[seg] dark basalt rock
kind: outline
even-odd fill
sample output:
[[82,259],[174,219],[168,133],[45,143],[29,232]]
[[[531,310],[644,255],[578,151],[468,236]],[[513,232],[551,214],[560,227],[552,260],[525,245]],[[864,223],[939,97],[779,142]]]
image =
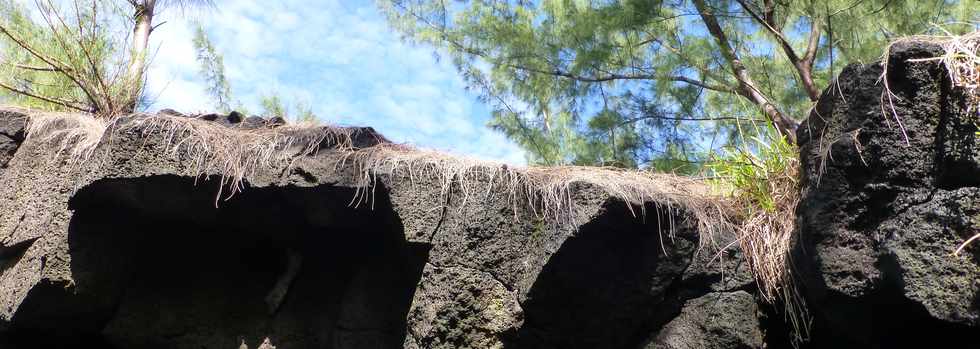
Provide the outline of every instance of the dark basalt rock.
[[287,122],[284,118],[276,116],[277,117],[272,117],[267,119],[267,126],[272,127],[281,126],[287,124]]
[[158,113],[162,115],[174,116],[181,117],[186,117],[188,116],[184,114],[172,109],[166,108],[165,109],[161,109]]
[[757,314],[758,310],[755,298],[745,291],[711,293],[686,302],[681,314],[664,326],[653,340],[643,348],[653,349],[746,348],[760,348],[764,346],[763,336]]
[[892,48],[885,80],[894,95],[889,99],[878,80],[884,70],[880,64],[848,66],[825,92],[808,120],[799,129],[804,195],[797,212],[799,234],[793,258],[804,282],[809,308],[814,316],[813,347],[910,347],[924,341],[931,345],[975,343],[980,333],[980,244],[975,244],[954,257],[952,251],[976,232],[980,209],[980,147],[976,134],[977,113],[968,113],[967,99],[961,90],[952,87],[945,69],[934,61],[912,62],[908,60],[934,57],[943,53],[939,46],[923,43],[901,43]]
[[242,122],[245,118],[245,116],[240,113],[236,111],[232,111],[226,116],[226,120],[231,124],[238,124]]
[[[193,154],[167,152],[159,130],[123,128],[99,146],[100,159],[71,166],[52,158],[51,144],[24,136],[27,111],[0,107],[0,347],[205,348],[256,347],[265,341],[281,348],[785,348],[792,335],[779,312],[754,300],[756,287],[740,252],[700,253],[696,225],[683,209],[658,210],[664,202],[625,203],[596,187],[578,183],[571,187],[572,216],[568,225],[551,225],[498,192],[477,189],[464,196],[454,184],[446,198],[442,185],[404,171],[379,173],[374,187],[359,186],[355,169],[345,167],[337,138],[326,137],[316,153],[249,173],[243,192],[220,201],[218,177],[196,174]],[[952,251],[976,231],[980,209],[980,146],[977,142],[978,114],[969,112],[963,92],[950,86],[945,70],[935,62],[908,60],[936,56],[941,48],[929,44],[903,43],[891,49],[886,80],[895,96],[882,98],[881,65],[850,65],[823,95],[809,119],[799,128],[804,192],[799,208],[793,264],[814,324],[806,347],[881,348],[974,344],[980,331],[980,243],[953,257]],[[189,115],[240,130],[283,125],[286,121],[234,114]],[[272,311],[264,299],[298,255],[302,265],[281,304]],[[371,128],[333,129],[351,136],[351,147],[366,148],[390,142]],[[645,205],[646,217],[632,217],[632,205]],[[717,236],[716,242],[726,246],[735,236]],[[119,123],[147,116],[134,114]]]
[[242,122],[245,118],[241,114],[236,111],[232,111],[231,113],[227,114],[210,113],[198,115],[193,117],[201,119],[218,123],[225,125],[236,125]]
[[265,127],[267,122],[264,118],[257,116],[250,116],[245,118],[240,127],[251,129]]
[[25,137],[26,118],[21,114],[14,111],[8,111],[0,110],[0,139],[0,178],[2,178],[4,170],[6,169],[9,161],[13,158]]
[[389,140],[379,133],[378,133],[371,127],[351,127],[351,145],[355,148],[366,148],[384,143],[391,143]]
[[[719,269],[699,264],[712,256],[697,253],[698,235],[683,210],[659,211],[663,203],[645,202],[646,217],[633,217],[629,205],[594,187],[576,184],[572,189],[575,210],[568,227],[548,224],[499,193],[477,190],[464,197],[455,189],[444,199],[441,185],[407,173],[380,173],[375,188],[357,187],[352,169],[337,165],[341,156],[327,139],[318,152],[249,175],[245,189],[228,200],[216,201],[220,180],[195,174],[191,154],[165,152],[160,130],[127,129],[100,145],[99,159],[70,167],[52,159],[50,144],[15,133],[17,146],[0,174],[0,347],[203,348],[255,347],[266,338],[279,348],[637,348],[680,314],[690,312],[683,304],[713,292],[736,292],[753,289],[744,271],[722,274]],[[270,314],[265,298],[296,253],[302,258],[302,266],[279,308]],[[349,128],[354,148],[366,148],[389,141],[370,128]],[[0,109],[0,138],[10,129],[22,129],[23,111]],[[235,122],[225,114],[193,116],[238,128],[260,124],[254,117]],[[752,315],[756,305],[739,301],[726,307]],[[687,324],[716,320],[693,315]],[[673,239],[664,239],[669,223],[673,221]],[[268,128],[279,121],[263,120]],[[737,328],[719,323],[716,329]],[[725,264],[740,260],[736,253]]]

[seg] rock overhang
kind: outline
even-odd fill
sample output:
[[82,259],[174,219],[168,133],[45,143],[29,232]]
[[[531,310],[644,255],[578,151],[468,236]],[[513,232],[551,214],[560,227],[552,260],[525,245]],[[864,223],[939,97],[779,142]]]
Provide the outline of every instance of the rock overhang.
[[[398,345],[433,345],[448,340],[476,343],[553,343],[565,337],[592,334],[592,343],[613,340],[640,341],[652,325],[656,305],[689,263],[699,242],[697,217],[686,212],[676,190],[614,193],[598,184],[574,180],[588,177],[579,169],[569,169],[558,179],[573,178],[564,184],[548,173],[533,174],[552,186],[546,193],[569,205],[561,210],[544,208],[542,199],[495,193],[499,190],[533,191],[526,181],[494,182],[498,175],[514,176],[506,166],[482,163],[446,174],[431,172],[455,160],[440,154],[411,154],[412,148],[393,144],[364,127],[301,135],[316,142],[286,149],[293,153],[250,168],[230,192],[220,164],[209,164],[187,152],[195,148],[174,147],[173,133],[196,131],[167,123],[139,128],[125,125],[156,116],[135,116],[110,126],[111,137],[102,137],[85,162],[74,162],[47,153],[58,138],[40,138],[23,140],[0,191],[8,200],[0,225],[20,228],[3,230],[4,245],[19,247],[17,259],[3,274],[6,290],[4,322],[29,331],[51,331],[40,323],[58,324],[53,314],[36,305],[47,299],[76,306],[76,314],[89,314],[98,329],[70,330],[121,344],[232,343],[235,331],[249,333],[248,343],[264,336],[305,338],[299,342],[329,347],[362,347],[373,336]],[[338,290],[330,302],[347,305],[323,313],[318,323],[329,323],[328,330],[285,328],[289,316],[296,317],[295,305],[286,297],[281,318],[254,309],[245,325],[228,327],[205,339],[191,330],[169,342],[153,342],[178,329],[146,326],[143,337],[122,336],[146,318],[150,279],[118,277],[137,274],[97,272],[110,267],[85,268],[84,264],[141,266],[160,274],[160,251],[145,248],[179,249],[175,242],[203,244],[224,252],[206,251],[250,266],[265,247],[267,268],[255,268],[254,279],[270,284],[270,274],[280,273],[291,249],[305,250],[304,261],[354,251],[387,250],[404,260],[399,263],[376,263],[366,267],[347,259],[348,281],[324,281]],[[623,324],[618,332],[604,331],[601,319],[591,325],[550,318],[569,302],[594,302],[593,311],[619,304],[630,316],[615,315]],[[549,288],[562,283],[586,295],[598,285],[581,277],[609,278],[618,270],[634,270],[631,277],[610,283],[626,297],[588,297],[577,300],[557,297]],[[380,279],[357,275],[361,267],[380,275],[398,274],[407,295],[385,312],[363,310],[391,293],[378,293]],[[358,157],[357,150],[380,146],[419,162],[414,169],[400,170],[398,162],[379,162],[377,157]],[[434,314],[448,314],[481,330],[484,335],[462,335],[439,325],[447,317]],[[367,247],[333,250],[339,241],[372,234],[389,237],[360,245]],[[141,251],[114,263],[85,256],[121,251]],[[183,307],[172,303],[171,310],[202,309],[202,300],[173,295],[161,299],[184,299]],[[136,234],[132,231],[180,229],[187,231],[165,239]],[[604,255],[589,275],[582,262]],[[173,251],[174,256],[204,258],[208,254]],[[126,216],[140,217],[154,223],[150,229]],[[344,311],[381,315],[345,318]],[[327,268],[325,263],[305,262],[306,269]],[[104,237],[97,243],[82,243],[88,235]],[[248,280],[249,273],[221,263]],[[226,284],[199,287],[212,293]],[[614,171],[612,179],[633,181]],[[140,243],[134,236],[144,236],[151,244]],[[251,300],[262,298],[253,286]],[[310,277],[300,272],[297,285]],[[365,173],[366,163],[375,166],[372,173]],[[241,309],[214,307],[230,313]],[[298,295],[310,288],[296,286]],[[103,224],[117,218],[121,224]]]

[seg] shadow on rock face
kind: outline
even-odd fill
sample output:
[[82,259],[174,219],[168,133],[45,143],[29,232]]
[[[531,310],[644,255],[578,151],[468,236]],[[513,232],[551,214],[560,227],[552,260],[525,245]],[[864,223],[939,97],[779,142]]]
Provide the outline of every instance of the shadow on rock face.
[[[428,254],[429,245],[405,242],[400,222],[381,189],[376,193],[374,209],[348,207],[354,191],[328,186],[311,187],[252,188],[232,200],[215,203],[215,193],[205,184],[194,185],[193,179],[171,176],[158,177],[101,180],[80,190],[69,203],[74,212],[68,235],[73,285],[47,285],[33,289],[11,323],[7,347],[86,346],[128,348],[235,348],[244,341],[254,348],[267,336],[280,348],[398,348],[405,340],[406,316]],[[289,254],[300,254],[302,263],[280,306],[271,314],[265,298],[285,274]]]
[[[654,323],[665,316],[659,313],[670,307],[663,306],[666,294],[690,263],[697,244],[692,232],[652,207],[648,208],[645,219],[632,218],[624,204],[617,202],[606,207],[611,212],[583,226],[575,236],[570,238],[545,266],[530,290],[524,303],[525,319],[523,326],[515,332],[511,348],[635,348],[652,330],[663,324]],[[668,224],[678,224],[677,235],[670,238]]]

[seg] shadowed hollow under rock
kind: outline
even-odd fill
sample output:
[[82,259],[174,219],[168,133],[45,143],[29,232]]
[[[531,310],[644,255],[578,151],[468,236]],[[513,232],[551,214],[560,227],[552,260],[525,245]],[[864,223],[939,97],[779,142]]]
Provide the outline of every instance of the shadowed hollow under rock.
[[[191,157],[167,152],[154,135],[131,130],[102,143],[91,160],[74,167],[50,155],[50,144],[30,137],[19,137],[0,181],[0,343],[6,348],[57,347],[81,345],[115,348],[202,348],[257,347],[266,337],[278,348],[597,348],[635,348],[645,343],[680,313],[687,301],[707,294],[752,291],[751,279],[735,254],[726,259],[729,269],[723,276],[716,264],[708,265],[709,256],[698,253],[697,223],[679,206],[666,211],[666,202],[644,202],[645,213],[594,186],[573,182],[569,199],[574,204],[569,226],[553,224],[518,206],[501,193],[480,190],[463,194],[455,187],[445,199],[440,184],[400,174],[379,174],[375,188],[360,187],[349,167],[337,166],[339,154],[326,145],[319,151],[249,175],[242,191],[218,199],[218,177],[199,176],[189,164]],[[278,308],[271,315],[264,299],[285,273],[290,253],[301,256],[302,264]],[[385,140],[366,129],[353,132],[356,147],[369,147]],[[12,108],[3,112],[0,125],[14,125],[30,114]],[[735,324],[758,334],[758,324]],[[736,332],[710,334],[740,340]],[[754,312],[755,304],[745,304],[745,313]]]

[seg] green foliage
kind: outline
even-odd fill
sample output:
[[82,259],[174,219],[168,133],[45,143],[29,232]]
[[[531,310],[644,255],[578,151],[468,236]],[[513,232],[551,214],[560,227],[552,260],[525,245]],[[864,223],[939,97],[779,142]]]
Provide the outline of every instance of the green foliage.
[[230,102],[231,100],[231,87],[226,77],[225,72],[223,56],[218,52],[201,25],[197,24],[193,44],[197,54],[196,57],[200,67],[200,74],[207,85],[206,91],[211,97],[216,107],[219,111],[227,113],[231,110]]
[[0,86],[4,91],[2,97],[6,102],[44,109],[88,112],[103,117],[109,117],[134,111],[147,105],[144,94],[147,49],[150,34],[156,27],[153,23],[154,16],[168,6],[186,7],[190,5],[210,6],[210,0],[134,0],[128,1],[96,0],[38,0],[33,2],[36,11],[30,12],[17,0],[0,0],[0,48],[2,63],[0,74]]
[[[761,299],[771,303],[778,301],[786,315],[785,319],[793,330],[792,342],[798,343],[808,337],[808,312],[797,288],[791,258],[795,231],[796,209],[800,199],[800,189],[798,181],[799,164],[797,159],[798,149],[778,134],[773,126],[755,130],[753,137],[739,137],[738,146],[727,147],[720,158],[710,162],[706,167],[717,189],[725,191],[733,205],[738,222],[736,229],[737,242],[756,281]],[[747,134],[739,130],[739,135]]]
[[123,61],[119,47],[112,40],[109,22],[98,16],[99,7],[77,7],[72,15],[67,15],[42,2],[37,5],[46,12],[41,23],[32,20],[27,9],[15,0],[0,0],[0,25],[4,30],[4,35],[0,35],[0,81],[3,85],[0,96],[5,103],[46,110],[79,110],[96,112],[115,108],[115,101],[126,94],[127,88],[121,81]]
[[260,96],[260,104],[262,108],[262,115],[269,117],[280,117],[294,123],[316,123],[318,119],[309,103],[301,101],[294,102],[294,108],[290,109],[284,102],[280,94],[275,92]]
[[260,105],[262,109],[262,114],[267,116],[287,118],[288,114],[287,107],[283,103],[281,97],[278,93],[272,93],[270,94],[266,94],[260,97]]
[[623,123],[627,122],[625,117],[617,111],[608,109],[600,112],[588,120],[585,138],[587,143],[578,154],[575,162],[581,164],[598,164],[629,168],[636,167],[635,161],[636,156],[631,152],[638,147],[639,137],[634,129],[620,127]]
[[[761,111],[770,106],[794,121],[807,117],[816,90],[824,88],[846,63],[875,61],[887,42],[899,36],[926,32],[933,23],[976,21],[980,7],[970,0],[932,2],[879,0],[857,1],[848,0],[754,1],[712,0],[705,2],[639,0],[605,1],[544,0],[538,1],[482,1],[378,0],[391,25],[411,41],[431,45],[450,58],[466,81],[494,109],[492,125],[529,151],[531,163],[548,164],[585,163],[667,169],[696,170],[718,146],[737,142],[737,123],[764,121],[771,117]],[[733,73],[733,66],[699,14],[698,3],[711,12],[753,83],[750,88]],[[812,29],[817,34],[811,66],[807,68],[813,88],[808,87],[783,45],[783,41],[804,64]],[[747,90],[764,95],[769,104],[749,98]],[[972,29],[970,25],[950,25],[949,31],[962,32]],[[775,35],[761,19],[774,24]],[[623,122],[609,122],[613,116]]]
[[[223,57],[210,39],[202,26],[197,24],[193,41],[196,52],[196,58],[199,65],[199,72],[206,85],[206,91],[217,109],[222,112],[229,112],[232,108],[230,104],[233,99],[232,88],[226,76]],[[309,103],[301,101],[294,102],[294,113],[287,107],[281,95],[275,91],[261,95],[259,102],[262,115],[269,117],[279,117],[294,122],[302,122],[315,123],[318,119]],[[245,114],[249,114],[241,101],[236,101],[234,109]]]
[[292,121],[298,123],[307,122],[311,123],[317,121],[317,117],[312,110],[311,104],[307,102],[300,101],[295,103],[295,108],[296,112],[293,117]]
[[[750,210],[758,209],[768,213],[775,213],[785,207],[780,207],[779,200],[781,196],[792,195],[795,189],[798,149],[778,135],[772,127],[762,132],[758,132],[741,142],[741,146],[731,146],[724,149],[720,158],[706,163],[706,168],[712,176],[714,185],[723,190],[729,190],[731,195],[746,203],[745,209]],[[786,183],[791,183],[790,187],[786,189]]]

